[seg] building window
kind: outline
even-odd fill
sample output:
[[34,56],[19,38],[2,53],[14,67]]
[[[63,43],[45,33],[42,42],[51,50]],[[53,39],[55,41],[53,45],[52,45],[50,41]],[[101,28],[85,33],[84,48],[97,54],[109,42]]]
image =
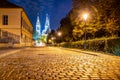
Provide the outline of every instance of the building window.
[[3,20],[2,18],[3,24],[4,25],[8,25],[8,15],[3,15]]

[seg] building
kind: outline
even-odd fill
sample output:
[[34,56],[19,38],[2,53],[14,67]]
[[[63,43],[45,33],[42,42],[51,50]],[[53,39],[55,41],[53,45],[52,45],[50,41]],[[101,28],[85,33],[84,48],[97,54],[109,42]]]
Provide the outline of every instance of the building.
[[40,23],[39,14],[37,15],[36,28],[36,32],[40,37],[41,33],[41,27]]
[[32,37],[33,27],[26,13],[23,8],[15,5],[6,1],[7,0],[0,0],[0,47],[14,47],[12,46],[17,47],[32,46]]
[[45,29],[41,30],[41,26],[40,22],[39,15],[37,15],[36,28],[36,34],[37,32],[35,40],[36,44],[36,46],[43,46],[44,43],[44,46],[47,41],[47,37],[50,32],[51,32],[50,25],[50,20],[48,14],[46,14],[45,26],[43,26],[44,28]]
[[51,29],[50,28],[50,20],[48,14],[46,14],[46,17],[44,29],[42,32],[42,36],[43,35],[50,33]]

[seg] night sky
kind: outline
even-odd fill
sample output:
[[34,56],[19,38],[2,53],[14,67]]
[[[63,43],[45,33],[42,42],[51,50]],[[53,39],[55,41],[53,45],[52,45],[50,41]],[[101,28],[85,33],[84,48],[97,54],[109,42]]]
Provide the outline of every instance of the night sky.
[[51,29],[52,29],[56,30],[60,25],[60,20],[66,16],[67,14],[71,9],[72,1],[70,0],[8,0],[8,1],[24,8],[28,16],[34,27],[34,29],[35,29],[37,14],[38,12],[40,16],[40,20],[42,29],[44,28],[46,13],[48,13],[50,18],[50,23]]

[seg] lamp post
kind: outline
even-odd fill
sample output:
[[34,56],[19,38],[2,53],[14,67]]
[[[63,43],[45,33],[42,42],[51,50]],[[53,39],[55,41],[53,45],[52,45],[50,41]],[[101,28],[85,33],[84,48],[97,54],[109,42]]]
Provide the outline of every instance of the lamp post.
[[86,19],[87,21],[88,14],[84,14],[83,17],[85,22],[84,31],[84,49],[86,49]]

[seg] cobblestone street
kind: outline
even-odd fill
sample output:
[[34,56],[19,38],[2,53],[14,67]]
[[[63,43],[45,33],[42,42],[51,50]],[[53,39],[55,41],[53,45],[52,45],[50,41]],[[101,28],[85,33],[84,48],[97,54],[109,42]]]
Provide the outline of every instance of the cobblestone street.
[[0,80],[120,80],[120,57],[108,55],[97,53],[88,53],[83,51],[65,49],[61,48],[47,47],[44,47],[40,48],[27,48],[11,54],[5,55],[7,56],[0,57]]

